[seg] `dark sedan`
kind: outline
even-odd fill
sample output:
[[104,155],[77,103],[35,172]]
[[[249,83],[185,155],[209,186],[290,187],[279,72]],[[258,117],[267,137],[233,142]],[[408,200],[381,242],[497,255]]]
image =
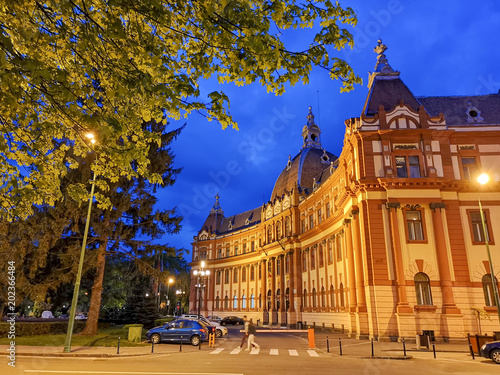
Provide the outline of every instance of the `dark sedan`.
[[489,342],[485,344],[481,347],[481,353],[483,357],[492,359],[495,363],[500,364],[500,341],[492,341],[494,342]]
[[241,318],[234,316],[227,316],[229,317],[224,317],[220,322],[221,325],[244,325],[244,320]]
[[159,327],[156,327],[150,330],[146,334],[146,338],[156,344],[162,342],[189,342],[195,346],[199,345],[201,341],[206,341],[208,337],[208,329],[204,324],[198,321],[186,319],[178,319]]

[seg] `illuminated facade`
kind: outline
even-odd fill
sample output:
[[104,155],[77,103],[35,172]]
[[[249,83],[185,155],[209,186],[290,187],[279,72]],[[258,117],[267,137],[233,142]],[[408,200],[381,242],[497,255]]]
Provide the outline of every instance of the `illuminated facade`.
[[[428,331],[441,338],[463,337],[469,333],[478,333],[477,311],[487,312],[492,319],[480,321],[483,332],[500,331],[478,202],[479,196],[482,203],[496,279],[500,275],[500,225],[500,94],[464,97],[415,97],[388,63],[384,53],[386,47],[379,41],[375,71],[369,75],[369,91],[361,116],[347,120],[343,150],[338,158],[321,147],[321,133],[310,110],[302,133],[304,144],[299,154],[290,159],[277,180],[269,202],[261,207],[229,217],[225,216],[217,200],[193,243],[193,269],[203,259],[212,273],[203,292],[201,310],[204,315],[246,315],[263,323],[293,326],[299,323],[346,330],[356,337],[372,337],[382,339],[409,337]],[[475,179],[480,170],[489,173],[491,181],[481,189]],[[198,300],[193,285],[189,310],[196,311]]]

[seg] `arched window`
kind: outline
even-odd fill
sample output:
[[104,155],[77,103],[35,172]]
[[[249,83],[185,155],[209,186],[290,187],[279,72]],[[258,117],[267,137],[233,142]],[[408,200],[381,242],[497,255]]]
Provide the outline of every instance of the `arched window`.
[[[485,305],[488,306],[496,306],[495,302],[493,288],[491,276],[491,274],[485,274],[482,278],[482,282],[484,295],[485,299]],[[495,277],[495,282],[498,283],[498,281]]]
[[259,309],[263,308],[262,307],[262,294],[259,294],[259,300],[258,298],[259,302]]
[[312,293],[312,306],[313,308],[317,307],[316,296],[316,290],[317,289],[313,288]]
[[229,308],[229,299],[227,295],[226,295],[224,299],[224,308],[227,309]]
[[220,305],[220,299],[218,295],[216,298],[216,309],[219,309]]
[[268,243],[271,243],[272,241],[272,225],[270,225],[268,226],[267,235],[267,239]]
[[276,296],[276,309],[279,310],[280,308],[280,289],[277,289]]
[[273,291],[269,290],[267,296],[267,307],[268,311],[270,311],[272,306],[271,304],[272,292]]
[[237,295],[234,295],[233,298],[233,309],[237,309],[238,307],[238,302]]
[[250,298],[250,308],[253,309],[255,308],[255,304],[254,295],[252,294]]
[[242,295],[242,309],[245,309],[246,307],[246,296],[244,295]]
[[277,238],[280,239],[282,236],[282,224],[283,223],[279,222],[277,224],[276,230],[277,234]]
[[344,292],[344,288],[342,283],[340,283],[339,290],[340,299],[340,303],[341,307],[345,307]]
[[414,277],[415,286],[417,302],[417,305],[433,305],[429,277],[425,273],[419,272]]
[[308,290],[304,289],[303,296],[303,308],[307,308],[307,291]]
[[326,307],[326,296],[325,289],[326,288],[322,287],[321,292],[321,307]]
[[332,284],[330,287],[330,307],[335,307],[335,299],[334,288]]

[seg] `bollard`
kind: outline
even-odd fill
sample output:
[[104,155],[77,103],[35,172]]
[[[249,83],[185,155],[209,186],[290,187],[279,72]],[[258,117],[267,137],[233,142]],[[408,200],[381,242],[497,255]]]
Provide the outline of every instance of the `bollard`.
[[154,353],[154,342],[152,339],[152,342],[151,353]]
[[371,356],[373,359],[374,355],[374,346],[373,337],[371,340]]
[[469,349],[473,360],[475,360],[475,355],[471,344],[469,340]]
[[181,334],[180,339],[180,350],[178,351],[182,352],[182,341],[183,337]]
[[433,345],[433,353],[435,359],[436,357],[435,344],[433,342],[432,347]]
[[329,340],[327,335],[326,339],[327,347],[327,353],[329,353]]
[[199,350],[201,350],[202,339],[200,335],[200,339],[198,347],[199,347]]
[[339,338],[339,346],[340,356],[342,356],[342,347],[341,338]]
[[308,348],[310,349],[314,349],[315,347],[315,341],[314,330],[313,328],[309,328],[308,331]]
[[402,341],[403,345],[404,357],[406,357],[406,351],[405,340],[403,337]]
[[117,353],[118,354],[119,354],[120,348],[120,337],[118,337]]

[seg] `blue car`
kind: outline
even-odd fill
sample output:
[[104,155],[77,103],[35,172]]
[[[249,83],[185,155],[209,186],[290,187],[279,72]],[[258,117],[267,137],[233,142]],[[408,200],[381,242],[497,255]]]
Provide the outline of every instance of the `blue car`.
[[500,364],[500,341],[494,341],[492,342],[488,342],[481,347],[481,353],[483,357],[492,359],[495,363]]
[[162,326],[153,328],[146,333],[146,338],[156,344],[162,342],[188,342],[195,346],[199,345],[201,341],[206,341],[208,336],[208,328],[202,323],[194,320],[184,319],[177,319]]

